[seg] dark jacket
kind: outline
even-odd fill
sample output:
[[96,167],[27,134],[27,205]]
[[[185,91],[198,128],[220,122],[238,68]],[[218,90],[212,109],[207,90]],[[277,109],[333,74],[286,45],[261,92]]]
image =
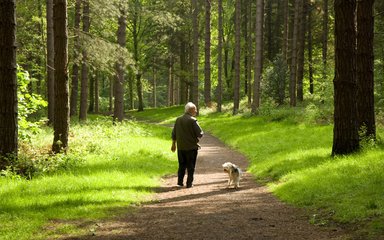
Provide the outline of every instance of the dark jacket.
[[186,113],[185,114],[177,118],[172,132],[172,139],[177,142],[177,149],[180,150],[197,150],[199,147],[198,143],[200,138],[203,136],[203,131],[199,125],[196,118],[192,117],[190,114]]

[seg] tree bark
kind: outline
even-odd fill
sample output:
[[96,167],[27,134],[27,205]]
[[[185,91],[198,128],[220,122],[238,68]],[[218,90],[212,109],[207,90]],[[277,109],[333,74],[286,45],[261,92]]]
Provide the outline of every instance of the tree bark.
[[323,22],[322,41],[322,60],[323,64],[322,71],[322,79],[323,83],[321,85],[320,92],[321,98],[321,102],[325,102],[324,95],[325,89],[324,85],[327,80],[327,68],[328,38],[328,31],[329,33],[328,20],[329,16],[328,9],[328,0],[323,0]]
[[76,0],[75,9],[75,16],[74,29],[75,33],[74,42],[74,47],[73,58],[74,60],[72,70],[72,82],[71,86],[70,107],[70,116],[74,116],[77,114],[78,88],[78,78],[79,66],[78,62],[80,47],[80,43],[79,36],[80,32],[81,10],[81,0]]
[[17,70],[16,61],[16,12],[15,14],[16,4],[15,0],[2,0],[0,3],[1,4],[0,13],[0,169],[4,169],[8,162],[6,158],[11,156],[17,158],[18,150],[18,119],[17,85],[16,68]]
[[263,60],[263,27],[264,5],[264,0],[257,0],[256,3],[256,26],[255,33],[256,37],[255,46],[255,60],[254,83],[254,90],[252,108],[252,114],[256,114],[260,105],[260,86],[262,74]]
[[358,122],[357,119],[357,104],[356,100],[357,96],[356,67],[356,55],[355,53],[356,45],[355,18],[356,0],[334,0],[335,18],[335,67],[334,90],[334,129],[332,155],[347,154],[355,152],[359,149]]
[[306,25],[304,20],[306,16],[306,14],[304,10],[303,1],[304,0],[300,0],[299,13],[299,23],[298,21],[299,26],[298,30],[297,47],[297,74],[296,78],[297,88],[297,100],[301,102],[303,101],[303,86],[304,64],[304,58],[305,36],[305,25]]
[[[83,49],[82,69],[81,74],[81,82],[80,103],[80,107],[79,120],[84,122],[87,118],[88,102],[88,71],[89,73],[88,64],[88,54],[86,49]],[[90,20],[89,16],[90,12],[89,4],[89,0],[83,0],[83,30],[84,34],[89,32],[90,24]]]
[[47,0],[46,3],[47,4],[46,9],[47,32],[47,85],[48,107],[48,125],[52,124],[54,120],[54,98],[55,100],[54,85],[55,81],[54,76],[54,43],[53,20],[53,0]]
[[236,0],[235,13],[235,47],[234,68],[235,72],[234,89],[234,100],[233,115],[237,114],[239,110],[240,94],[240,59],[241,37],[241,32],[240,34],[241,26],[241,0]]
[[223,11],[222,0],[218,0],[218,50],[217,48],[218,54],[218,75],[217,96],[217,111],[220,112],[222,111],[222,87],[223,83],[222,78],[223,72],[222,74],[223,68],[222,59],[223,39]]
[[300,4],[301,0],[295,0],[294,22],[293,30],[293,34],[291,51],[290,80],[289,88],[290,90],[290,106],[295,107],[297,98],[296,95],[297,83],[296,85],[297,65],[297,45],[298,39],[297,41],[298,34],[299,22],[300,8]]
[[205,0],[205,57],[204,74],[205,78],[204,85],[204,98],[205,104],[207,107],[211,107],[211,62],[210,64],[211,58],[211,52],[210,54],[211,46],[211,0]]
[[95,84],[94,82],[95,90],[94,100],[95,102],[95,107],[94,111],[97,115],[99,112],[99,78],[100,76],[99,71],[96,71],[95,76]]
[[374,25],[373,8],[374,0],[366,0],[362,1],[357,1],[357,74],[358,96],[357,100],[358,112],[358,120],[359,130],[363,130],[364,136],[373,139],[375,139],[376,134],[374,100],[374,76],[373,72],[374,62],[373,44],[374,34]]
[[193,36],[193,73],[192,90],[191,92],[193,101],[196,106],[198,111],[199,111],[199,94],[198,90],[199,82],[198,75],[199,53],[199,32],[198,17],[199,11],[198,7],[197,0],[191,0],[192,2],[192,8],[193,12],[192,14]]
[[68,77],[68,73],[67,69],[68,63],[68,44],[67,21],[67,0],[54,0],[53,10],[54,28],[54,51],[55,87],[54,125],[54,138],[52,148],[52,152],[57,153],[67,150],[68,144],[69,120],[69,100]]
[[313,50],[312,41],[313,43],[312,34],[312,6],[311,2],[307,0],[306,2],[308,18],[307,24],[307,28],[308,32],[307,38],[308,46],[307,44],[308,50],[308,61],[309,87],[309,91],[312,95],[314,92],[314,84],[313,71],[314,73],[313,66]]
[[[114,85],[114,120],[117,119],[120,123],[124,118],[124,73],[125,71],[124,60],[120,58],[122,57],[118,57],[116,64],[116,75]],[[120,15],[118,21],[117,41],[120,47],[125,48],[126,44],[126,27],[125,12],[122,10],[120,10]]]

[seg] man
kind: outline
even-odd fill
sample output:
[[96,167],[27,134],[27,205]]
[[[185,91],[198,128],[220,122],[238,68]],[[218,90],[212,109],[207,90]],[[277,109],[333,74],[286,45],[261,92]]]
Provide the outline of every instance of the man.
[[184,186],[183,182],[185,174],[186,169],[188,174],[187,178],[186,187],[188,188],[192,187],[194,171],[199,147],[198,143],[200,138],[203,136],[203,132],[197,121],[195,117],[197,112],[196,106],[192,102],[188,102],[185,106],[185,112],[183,116],[178,117],[175,123],[172,133],[172,146],[171,148],[172,152],[176,152],[176,142],[177,144],[177,150],[179,167],[178,170],[178,180],[177,185]]

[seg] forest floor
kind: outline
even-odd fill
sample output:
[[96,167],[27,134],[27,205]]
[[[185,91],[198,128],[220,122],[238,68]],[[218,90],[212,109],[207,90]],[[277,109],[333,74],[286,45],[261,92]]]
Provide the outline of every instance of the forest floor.
[[[195,175],[194,187],[190,188],[180,188],[176,186],[176,174],[163,179],[162,185],[147,204],[131,208],[125,213],[117,217],[95,222],[80,222],[76,224],[81,228],[87,228],[87,234],[80,236],[62,236],[62,239],[243,239],[272,240],[277,239],[292,240],[309,239],[313,240],[324,239],[355,239],[347,230],[334,224],[323,226],[310,224],[310,214],[304,210],[293,207],[280,201],[268,191],[267,187],[256,183],[250,174],[246,172],[248,162],[244,156],[226,146],[217,139],[206,133],[201,142],[202,148],[199,152]],[[239,190],[226,187],[228,175],[223,172],[222,165],[225,161],[237,164],[244,171]]]

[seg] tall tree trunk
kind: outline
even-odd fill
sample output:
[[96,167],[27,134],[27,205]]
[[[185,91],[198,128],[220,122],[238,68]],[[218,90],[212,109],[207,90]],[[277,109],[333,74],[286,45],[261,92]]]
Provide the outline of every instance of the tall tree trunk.
[[[124,118],[124,74],[125,70],[124,61],[121,57],[118,57],[116,64],[116,75],[114,83],[114,120],[117,119],[120,123]],[[117,37],[118,43],[120,47],[125,48],[126,44],[126,27],[125,12],[122,10],[120,10],[120,15],[118,19],[118,24]]]
[[54,28],[54,52],[55,86],[54,125],[53,123],[54,131],[54,138],[52,148],[53,153],[58,153],[63,150],[65,151],[68,146],[69,118],[69,100],[68,77],[68,73],[67,69],[68,63],[68,44],[67,21],[67,0],[54,0],[53,10]]
[[335,18],[335,67],[334,90],[334,129],[332,155],[347,154],[357,151],[359,148],[358,123],[357,118],[357,104],[356,100],[357,96],[357,86],[355,70],[356,70],[356,55],[355,53],[356,45],[355,18],[356,0],[334,0]]
[[297,100],[301,102],[303,101],[303,82],[304,64],[305,32],[305,21],[304,21],[306,14],[304,10],[303,4],[303,0],[300,0],[299,13],[299,23],[297,43],[297,73],[296,77],[297,89]]
[[374,77],[373,73],[374,61],[373,45],[374,33],[374,25],[373,8],[374,0],[366,0],[364,1],[357,1],[357,61],[356,65],[357,69],[358,98],[357,99],[359,129],[364,131],[365,137],[375,139],[376,134],[374,100]]
[[308,0],[306,0],[306,4],[308,17],[307,26],[308,33],[307,38],[308,46],[307,44],[308,50],[308,61],[309,87],[309,91],[312,95],[314,92],[314,84],[313,71],[314,73],[313,66],[313,50],[312,41],[313,43],[312,36],[312,5],[310,1]]
[[256,26],[255,33],[256,37],[255,46],[255,59],[254,82],[254,90],[252,108],[252,114],[256,114],[260,105],[260,86],[262,74],[263,60],[263,28],[264,6],[264,0],[257,0],[256,3]]
[[157,72],[155,66],[155,60],[154,58],[154,63],[152,68],[153,72],[153,81],[152,86],[153,84],[152,96],[153,104],[152,104],[155,109],[157,106]]
[[272,52],[273,45],[272,30],[272,0],[268,0],[266,4],[266,25],[265,27],[266,31],[267,49],[267,57],[271,62],[273,61]]
[[289,23],[289,0],[283,0],[283,8],[284,26],[283,30],[282,47],[282,52],[283,58],[287,64],[288,62],[288,58],[287,53],[288,49]]
[[252,65],[253,67],[252,62],[253,50],[252,45],[253,39],[252,35],[254,23],[253,25],[252,2],[252,0],[247,1],[249,4],[247,8],[248,16],[249,17],[248,24],[248,36],[247,43],[248,41],[247,50],[247,56],[248,54],[247,60],[248,58],[247,65],[247,79],[248,89],[247,93],[248,101],[248,106],[251,107],[252,101]]
[[328,31],[329,33],[328,20],[329,16],[328,9],[328,0],[323,0],[323,22],[322,41],[322,60],[323,64],[322,69],[322,82],[320,90],[321,99],[321,102],[324,102],[325,83],[327,80],[327,63],[328,43]]
[[74,50],[73,57],[74,61],[72,69],[72,82],[71,86],[70,105],[70,116],[73,116],[77,114],[78,89],[78,78],[79,66],[78,61],[80,48],[80,44],[79,37],[80,32],[81,10],[81,4],[82,0],[76,0],[75,9],[75,16],[74,29],[75,33],[74,42]]
[[88,111],[89,113],[93,113],[94,111],[94,101],[95,97],[94,93],[95,83],[95,77],[92,73],[91,76],[89,80],[89,104]]
[[48,125],[52,124],[54,120],[54,98],[55,100],[54,91],[54,44],[53,21],[53,0],[47,0],[46,3],[47,4],[46,9],[47,32],[47,85],[48,107]]
[[[88,71],[89,73],[88,64],[88,54],[86,49],[83,49],[82,69],[81,74],[81,82],[80,103],[79,121],[84,121],[87,119],[88,101]],[[83,0],[83,32],[87,33],[89,32],[90,24],[90,20],[89,15],[90,13],[89,0]]]
[[95,76],[95,97],[94,95],[95,107],[94,111],[97,115],[99,112],[99,79],[100,75],[99,71],[96,71]]
[[193,12],[192,14],[193,36],[193,73],[192,90],[191,92],[193,101],[196,106],[198,111],[199,111],[199,96],[198,87],[199,83],[198,76],[199,52],[199,29],[198,18],[199,10],[197,2],[197,0],[191,0],[192,2],[192,8]]
[[188,55],[186,46],[186,42],[183,35],[180,44],[180,54],[179,59],[180,57],[180,67],[181,71],[180,80],[180,104],[183,104],[187,102],[187,98],[188,94],[187,89],[187,77],[186,79],[187,73],[187,59]]
[[169,53],[169,57],[168,72],[168,85],[167,83],[168,88],[167,101],[167,106],[172,106],[173,104],[173,97],[174,99],[173,92],[173,88],[174,88],[172,76],[172,57],[171,53]]
[[290,106],[294,107],[295,105],[296,107],[296,91],[297,85],[296,86],[297,65],[297,45],[298,39],[297,41],[299,24],[300,8],[300,4],[301,0],[295,0],[294,22],[293,31],[293,35],[291,51],[290,80],[289,89],[290,87]]
[[205,76],[204,87],[204,97],[205,105],[209,107],[211,107],[211,65],[210,60],[211,62],[211,56],[210,52],[211,48],[211,0],[205,0],[205,59],[204,72]]
[[222,111],[222,87],[223,83],[222,78],[222,72],[223,68],[222,59],[223,37],[223,11],[222,0],[218,0],[218,50],[217,48],[218,54],[218,75],[217,96],[217,111],[220,112]]
[[4,169],[7,164],[7,157],[13,157],[17,158],[18,150],[18,104],[17,100],[16,53],[16,12],[15,14],[16,4],[15,0],[2,0],[0,3],[1,6],[0,11],[0,169]]
[[240,57],[241,39],[241,35],[240,31],[241,27],[241,0],[236,0],[235,13],[235,51],[234,64],[235,71],[234,92],[234,100],[233,115],[237,114],[239,110],[240,94]]

